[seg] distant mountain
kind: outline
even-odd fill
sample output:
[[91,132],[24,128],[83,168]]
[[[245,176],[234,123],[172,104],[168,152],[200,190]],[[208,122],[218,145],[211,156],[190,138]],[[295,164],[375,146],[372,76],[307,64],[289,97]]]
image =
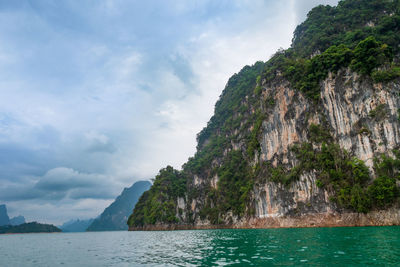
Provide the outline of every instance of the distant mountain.
[[0,226],[0,234],[15,233],[44,233],[57,232],[61,232],[61,229],[58,228],[53,225],[45,224],[41,224],[36,222],[32,222],[30,223],[26,223],[16,226],[9,225],[5,226]]
[[24,216],[19,215],[19,216],[14,217],[10,219],[10,224],[15,226],[18,225],[26,223],[26,221],[24,217]]
[[7,215],[7,210],[6,205],[2,204],[1,206],[0,204],[0,226],[7,225],[11,224],[10,223],[10,220],[8,214]]
[[93,223],[88,227],[87,231],[99,231],[122,230],[128,230],[127,222],[128,218],[141,195],[150,188],[151,184],[149,181],[140,181],[135,183],[129,188],[125,188],[123,191],[110,206],[106,208],[99,218],[95,219]]
[[94,219],[82,220],[76,219],[78,220],[71,220],[65,223],[59,227],[63,232],[83,232],[93,223]]

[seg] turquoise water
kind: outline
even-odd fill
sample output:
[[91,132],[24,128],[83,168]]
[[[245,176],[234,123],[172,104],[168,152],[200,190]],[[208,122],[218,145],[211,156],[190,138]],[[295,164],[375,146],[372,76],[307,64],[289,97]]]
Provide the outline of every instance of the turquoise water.
[[387,227],[315,228],[289,229],[235,230],[214,230],[155,232],[100,232],[78,233],[0,235],[0,266],[182,266],[214,266],[225,265],[248,266],[288,265],[297,266],[307,265],[320,266],[400,266],[400,227]]

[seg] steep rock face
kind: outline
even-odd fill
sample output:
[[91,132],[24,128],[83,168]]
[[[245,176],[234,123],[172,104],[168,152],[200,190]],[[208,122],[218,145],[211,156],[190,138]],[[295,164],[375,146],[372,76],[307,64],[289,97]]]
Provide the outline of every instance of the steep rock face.
[[[323,84],[322,97],[323,103],[328,120],[335,137],[343,148],[353,152],[358,157],[366,162],[368,166],[372,167],[372,160],[375,153],[384,153],[392,150],[397,147],[400,142],[399,129],[398,110],[400,101],[399,96],[399,90],[400,88],[398,83],[391,83],[386,85],[380,84],[373,84],[370,79],[363,79],[354,73],[348,71],[340,73],[336,78],[332,78],[332,74]],[[373,115],[373,111],[381,113]]]
[[315,175],[310,174],[301,176],[300,180],[295,182],[288,188],[282,185],[271,182],[257,186],[254,191],[255,207],[255,218],[261,218],[276,217],[288,215],[300,215],[300,213],[322,213],[332,211],[327,192],[317,187],[315,182],[316,180]]
[[286,164],[290,163],[290,159],[288,156],[290,146],[296,143],[304,141],[307,139],[307,135],[306,131],[308,122],[306,120],[307,113],[312,105],[301,94],[290,88],[290,84],[286,82],[286,83],[266,87],[263,96],[266,99],[274,99],[275,106],[266,112],[266,118],[263,122],[262,128],[261,145],[261,159],[265,161],[273,161],[273,165],[277,166],[278,161],[280,163]]
[[[379,154],[389,152],[398,147],[400,143],[398,111],[400,107],[400,99],[398,95],[400,91],[400,86],[397,81],[386,85],[372,83],[371,79],[361,77],[348,69],[340,71],[336,76],[331,74],[323,83],[321,90],[321,101],[324,109],[315,109],[313,103],[295,93],[289,86],[265,87],[265,98],[273,94],[277,104],[263,123],[261,147],[261,158],[268,161],[272,161],[274,166],[284,164],[290,168],[295,166],[296,160],[290,152],[290,147],[299,142],[307,141],[307,134],[306,130],[311,123],[319,123],[322,117],[326,121],[326,125],[339,145],[366,163],[372,173],[374,172],[373,165],[373,158]],[[335,205],[329,202],[329,193],[316,185],[316,176],[310,172],[288,187],[271,182],[256,186],[253,197],[256,201],[256,217],[261,218],[304,213],[323,213],[335,210]],[[378,108],[382,114],[372,116],[371,112]]]

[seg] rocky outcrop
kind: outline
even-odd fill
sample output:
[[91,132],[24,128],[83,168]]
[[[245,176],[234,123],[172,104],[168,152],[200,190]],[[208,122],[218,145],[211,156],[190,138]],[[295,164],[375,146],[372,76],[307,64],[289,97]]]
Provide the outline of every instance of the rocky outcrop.
[[253,198],[255,201],[255,218],[274,218],[289,215],[297,216],[301,214],[310,213],[321,213],[330,212],[333,210],[332,206],[329,202],[328,193],[324,190],[316,186],[315,182],[316,178],[314,174],[301,175],[300,180],[292,184],[289,188],[278,183],[270,182],[256,186],[254,190]]
[[398,147],[400,143],[400,132],[398,114],[398,109],[400,106],[400,99],[398,96],[400,88],[399,83],[381,84],[373,84],[371,79],[363,78],[349,70],[340,72],[335,78],[332,74],[324,81],[322,89],[322,99],[326,116],[335,138],[343,148],[354,153],[357,157],[366,162],[368,166],[372,167],[372,160],[375,154],[389,152]]

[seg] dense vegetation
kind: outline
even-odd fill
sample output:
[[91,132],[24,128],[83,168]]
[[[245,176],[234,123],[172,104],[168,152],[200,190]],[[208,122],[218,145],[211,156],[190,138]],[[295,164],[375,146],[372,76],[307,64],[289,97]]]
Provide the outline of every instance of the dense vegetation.
[[[150,191],[142,195],[128,223],[137,226],[159,223],[177,223],[178,219],[176,198],[185,196],[189,204],[194,198],[201,198],[204,202],[200,209],[200,217],[216,224],[226,221],[230,214],[239,217],[250,215],[254,212],[249,198],[253,185],[258,176],[266,174],[261,169],[267,169],[267,178],[275,182],[287,185],[298,179],[303,172],[317,171],[318,185],[332,192],[332,201],[342,208],[362,212],[389,206],[396,201],[399,193],[396,184],[399,174],[399,154],[394,150],[394,157],[383,155],[376,158],[374,165],[376,179],[372,180],[372,174],[363,162],[338,146],[328,132],[318,125],[312,125],[309,129],[309,141],[293,147],[292,151],[298,160],[298,165],[288,170],[283,164],[273,169],[270,162],[263,162],[258,158],[260,147],[259,140],[263,122],[270,109],[276,105],[273,97],[266,98],[263,87],[287,80],[293,88],[301,92],[318,106],[322,81],[328,77],[346,69],[356,72],[363,78],[379,83],[388,83],[400,77],[399,53],[400,49],[400,0],[346,0],[340,2],[337,7],[319,6],[312,10],[305,21],[296,28],[291,48],[284,50],[280,50],[266,62],[258,62],[252,66],[247,66],[230,78],[215,107],[215,113],[203,130],[197,136],[198,145],[196,154],[184,165],[182,171],[176,171],[169,167],[160,171]],[[219,178],[216,188],[209,185],[193,186],[194,175],[210,181],[214,176]],[[382,105],[370,112],[369,119],[378,120],[385,115],[386,106]],[[193,222],[193,218],[188,208],[187,222]],[[366,127],[361,127],[359,132],[368,131]]]
[[329,73],[336,73],[341,69],[349,67],[362,75],[371,75],[376,82],[387,82],[396,78],[400,77],[400,67],[393,63],[393,48],[376,40],[372,35],[361,41],[352,49],[343,44],[330,46],[327,50],[309,59],[301,58],[296,57],[294,50],[290,50],[278,52],[273,59],[274,65],[266,68],[265,76],[270,80],[275,78],[275,73],[279,70],[286,79],[290,81],[293,87],[303,92],[307,96],[317,102],[320,98],[320,83],[327,77]]
[[[249,126],[253,124],[259,114],[253,113],[249,111],[249,107],[258,105],[252,97],[253,102],[245,101],[247,95],[251,95],[256,85],[257,79],[264,69],[264,63],[258,62],[251,66],[245,66],[239,73],[232,76],[229,80],[227,84],[215,106],[215,113],[210,120],[207,125],[197,136],[198,147],[195,156],[189,159],[183,169],[192,173],[199,173],[206,168],[210,168],[211,162],[216,159],[222,158],[224,149],[228,147],[231,142],[239,143],[241,138],[245,142],[252,142],[251,134],[248,131]],[[234,132],[236,129],[240,130],[235,135]]]
[[223,222],[222,217],[231,211],[233,215],[241,217],[241,216],[245,215],[248,202],[249,202],[250,193],[253,187],[254,180],[252,176],[252,171],[248,164],[244,159],[241,151],[233,150],[225,158],[221,166],[218,168],[217,172],[219,179],[217,186],[217,188],[211,188],[209,189],[205,207],[199,212],[202,219],[208,218],[213,224],[220,224]]
[[57,232],[61,232],[61,229],[58,228],[53,225],[45,224],[41,224],[36,222],[33,222],[29,223],[25,223],[20,225],[14,226],[9,225],[7,226],[0,226],[0,234],[13,233],[46,233]]
[[160,170],[159,174],[155,178],[151,189],[143,193],[135,207],[133,213],[128,220],[128,225],[142,226],[146,224],[154,224],[158,222],[169,223],[175,223],[179,220],[175,217],[176,211],[176,201],[178,197],[184,197],[186,190],[186,179],[181,172],[174,169],[169,165],[165,168]]
[[340,1],[337,7],[325,6],[320,5],[310,11],[306,20],[295,29],[292,46],[301,57],[307,57],[317,51],[324,51],[333,45],[338,45],[343,44],[352,48],[359,42],[369,36],[373,36],[378,40],[388,44],[398,50],[398,45],[400,41],[398,33],[400,29],[400,2],[397,0],[348,0],[344,1]]

